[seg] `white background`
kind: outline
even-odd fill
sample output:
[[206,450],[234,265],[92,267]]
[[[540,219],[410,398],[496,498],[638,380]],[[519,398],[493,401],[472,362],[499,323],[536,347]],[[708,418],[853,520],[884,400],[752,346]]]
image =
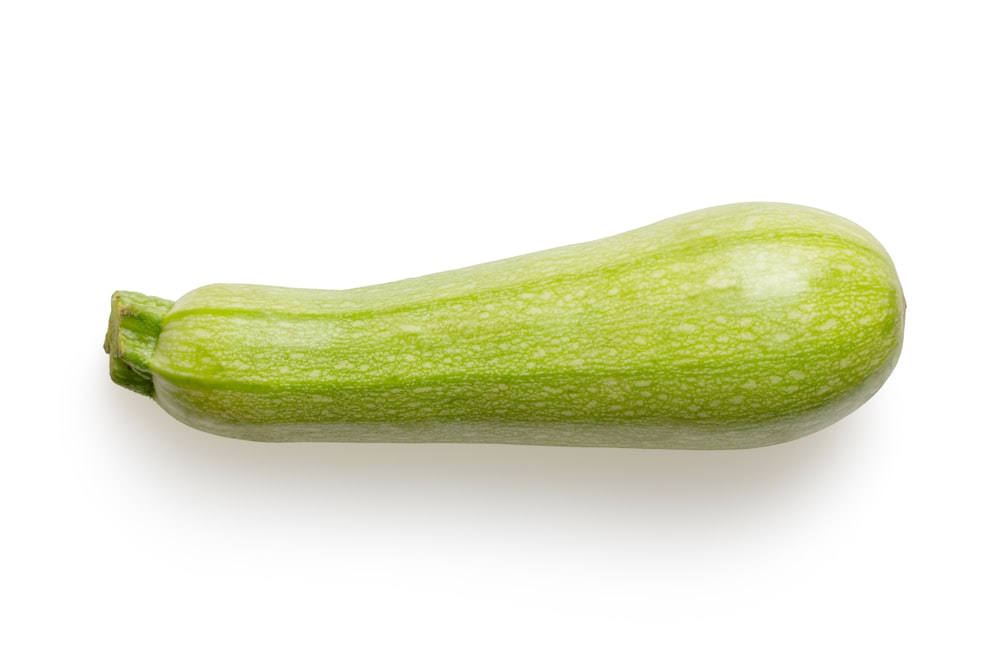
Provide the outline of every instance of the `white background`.
[[[300,2],[15,2],[0,8],[0,218],[3,222],[3,437],[0,467],[0,662],[6,665],[660,665],[997,665],[999,472],[995,250],[1000,154],[997,25],[988,2]],[[340,288],[401,278],[613,234],[694,209],[743,200],[791,201],[834,211],[870,229],[894,256],[909,302],[906,344],[897,370],[880,393],[851,417],[817,435],[771,448],[723,453],[455,445],[266,445],[218,439],[177,424],[152,402],[110,383],[101,347],[112,290],[131,289],[170,298],[215,281]]]

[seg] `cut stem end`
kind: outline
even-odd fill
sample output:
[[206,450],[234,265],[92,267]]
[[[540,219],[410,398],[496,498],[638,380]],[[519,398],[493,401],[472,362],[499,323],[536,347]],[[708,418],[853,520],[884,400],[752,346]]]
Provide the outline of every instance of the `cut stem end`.
[[110,358],[110,376],[115,383],[147,396],[152,396],[154,392],[152,376],[149,365],[162,325],[163,318],[173,305],[172,301],[135,292],[117,291],[112,295],[111,312],[104,347]]

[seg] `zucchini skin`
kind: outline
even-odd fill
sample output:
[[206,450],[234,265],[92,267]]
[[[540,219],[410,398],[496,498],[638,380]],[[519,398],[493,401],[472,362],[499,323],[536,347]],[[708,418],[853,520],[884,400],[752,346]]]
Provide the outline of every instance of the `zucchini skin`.
[[196,428],[228,437],[269,441],[458,442],[705,449],[758,447],[796,439],[833,423],[862,405],[884,384],[898,360],[903,340],[905,300],[893,263],[882,246],[862,228],[831,213],[791,204],[747,203],[704,209],[603,239],[406,280],[346,290],[316,290],[246,285],[209,285],[171,302],[128,292],[115,293],[106,344],[115,381],[154,398],[169,414]]

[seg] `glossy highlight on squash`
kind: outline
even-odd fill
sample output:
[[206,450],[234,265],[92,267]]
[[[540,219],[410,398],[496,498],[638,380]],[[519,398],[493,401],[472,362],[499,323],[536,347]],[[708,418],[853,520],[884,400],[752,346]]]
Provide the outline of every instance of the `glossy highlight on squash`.
[[708,449],[757,447],[797,439],[841,419],[872,397],[892,372],[902,347],[905,303],[899,280],[887,251],[866,230],[832,213],[790,204],[744,203],[699,210],[603,239],[396,282],[344,290],[322,290],[227,284],[200,287],[173,302],[132,292],[115,292],[105,345],[114,382],[151,397],[177,419],[196,428],[224,436],[263,441],[452,442]]

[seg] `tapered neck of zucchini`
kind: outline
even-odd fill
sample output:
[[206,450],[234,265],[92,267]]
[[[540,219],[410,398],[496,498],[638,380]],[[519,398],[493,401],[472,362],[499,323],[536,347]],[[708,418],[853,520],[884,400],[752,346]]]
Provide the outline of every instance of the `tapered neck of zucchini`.
[[115,383],[144,395],[152,396],[154,392],[152,376],[149,365],[162,325],[163,318],[173,305],[172,301],[128,291],[117,291],[112,297],[111,313],[103,350],[110,355],[110,376]]

